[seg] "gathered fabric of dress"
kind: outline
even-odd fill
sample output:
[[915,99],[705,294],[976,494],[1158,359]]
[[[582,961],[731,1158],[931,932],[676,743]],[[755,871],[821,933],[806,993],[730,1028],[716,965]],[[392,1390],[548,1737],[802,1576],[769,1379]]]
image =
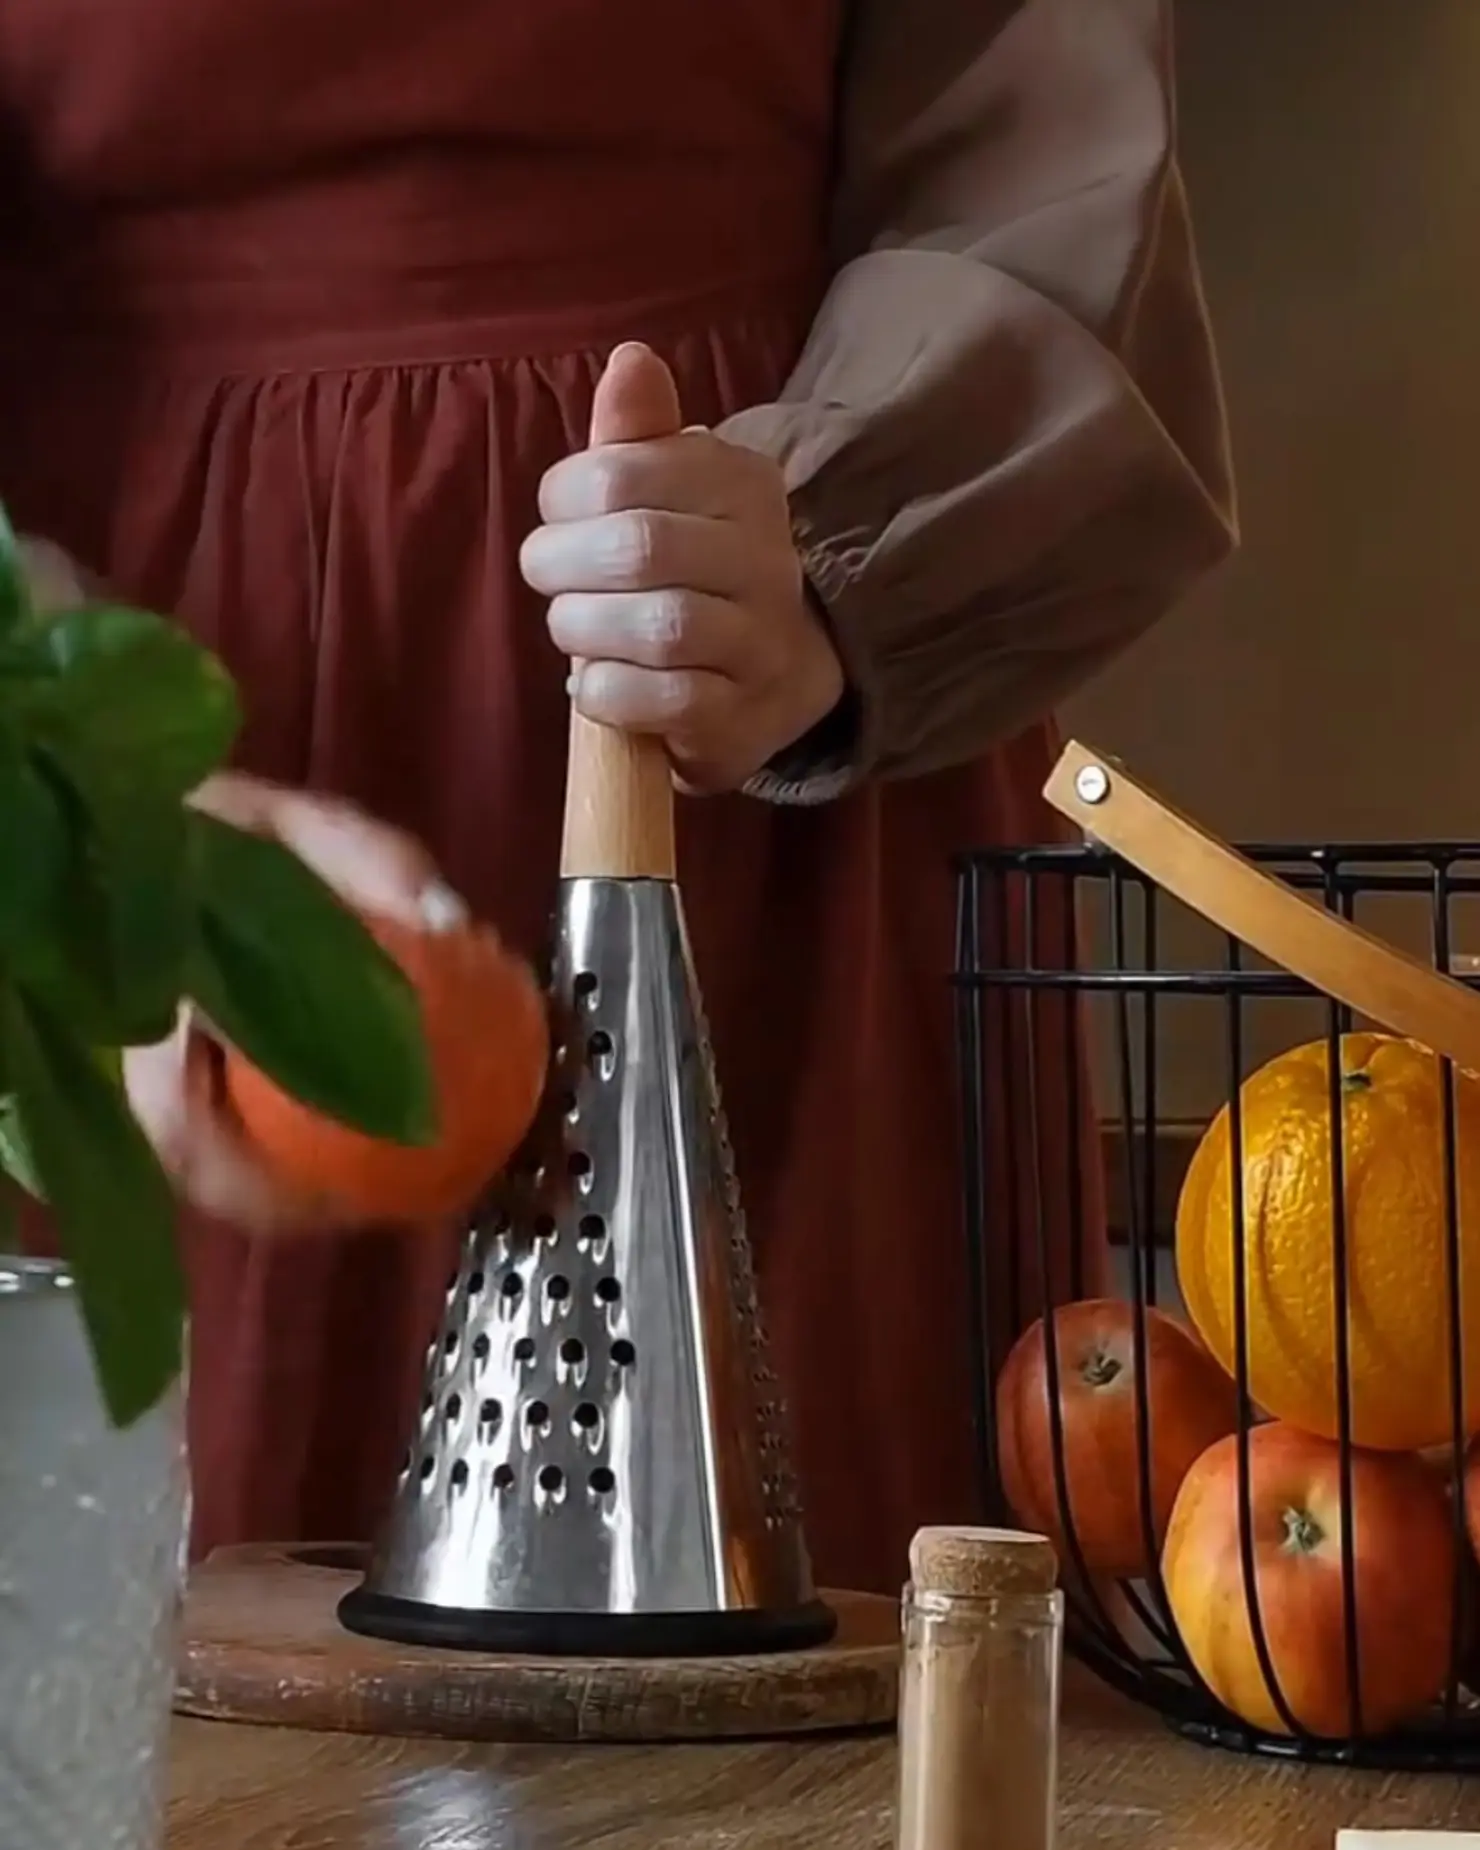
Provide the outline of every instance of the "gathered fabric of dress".
[[[966,584],[970,525],[938,438],[916,481],[892,479],[893,452],[819,437],[800,378],[827,399],[856,324],[854,427],[929,375],[928,345],[892,326],[913,311],[896,264],[893,308],[834,284],[833,215],[844,20],[837,0],[448,0],[416,7],[364,0],[8,0],[0,15],[5,212],[0,260],[0,492],[17,527],[55,540],[124,595],[175,614],[221,654],[244,691],[243,768],[352,800],[425,838],[471,903],[532,955],[542,950],[555,890],[567,724],[565,670],[516,566],[543,470],[586,439],[593,384],[613,343],[644,338],[675,369],[689,421],[735,420],[736,440],[772,444],[797,483],[798,533],[852,669],[867,684],[866,567],[914,544],[933,496],[942,504],[938,570]],[[1038,794],[1055,752],[1041,719],[984,752],[930,739],[924,696],[890,734],[890,675],[942,674],[943,629],[902,570],[872,594],[900,614],[863,723],[886,779],[861,776],[831,802],[805,787],[680,804],[680,869],[772,1335],[786,1379],[814,1556],[826,1583],[897,1588],[914,1526],[978,1512],[949,970],[954,950],[952,851],[1055,833]],[[192,1428],[198,1550],[241,1539],[365,1538],[386,1506],[452,1253],[450,1235],[392,1230],[260,1243],[216,1223],[184,1230],[193,1301]],[[1166,388],[1167,501],[1182,497],[1198,535],[1158,556],[1142,618],[1068,621],[1090,666],[1217,552],[1218,445],[1199,333],[1156,362],[1077,454],[1081,485],[1098,445]],[[1032,584],[1034,519],[1019,472],[1003,479],[1014,584],[999,595],[1008,656],[1032,656],[1035,597],[1049,659],[1056,587]],[[1012,392],[997,453],[1037,454],[1063,421]],[[1131,149],[1124,215],[1147,219],[1149,188],[1179,209],[1162,150]],[[1065,1256],[1065,1175],[1079,1160],[1061,1135],[1038,1163],[1052,1237]],[[1007,279],[1025,302],[1073,224],[1044,208],[1041,245]],[[1101,340],[1090,289],[1048,315],[1074,353]],[[1064,1035],[1045,1035],[1043,1124],[1063,1124]],[[828,468],[856,477],[857,521],[824,518]],[[1023,382],[1051,364],[1026,349],[1012,326],[1001,376]],[[1178,424],[1177,396],[1205,423],[1207,468]],[[1131,366],[1119,284],[1101,306],[1125,338],[1106,368]],[[989,418],[982,374],[958,399],[961,420]],[[951,69],[993,35],[955,26]],[[1042,919],[1045,959],[1065,954],[1065,920]],[[1183,245],[1177,313],[1197,320]],[[1136,268],[1131,238],[1096,259]],[[948,290],[933,312],[942,329],[959,313]]]

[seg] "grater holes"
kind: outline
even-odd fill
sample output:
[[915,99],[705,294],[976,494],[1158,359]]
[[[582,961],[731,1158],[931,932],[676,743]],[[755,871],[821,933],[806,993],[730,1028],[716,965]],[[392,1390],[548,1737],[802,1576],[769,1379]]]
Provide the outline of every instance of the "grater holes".
[[429,1453],[422,1456],[419,1466],[418,1475],[422,1484],[429,1484],[435,1472],[436,1462],[434,1455]]
[[469,1478],[469,1468],[465,1460],[459,1459],[453,1463],[449,1475],[449,1488],[454,1491],[461,1491],[466,1488]]
[[547,1244],[554,1244],[558,1236],[558,1224],[554,1216],[544,1212],[535,1218],[532,1229],[535,1240]]
[[481,1295],[485,1288],[486,1280],[484,1272],[480,1269],[472,1272],[469,1276],[467,1283],[467,1293],[469,1297],[475,1297]]
[[559,1355],[560,1361],[569,1368],[574,1369],[580,1368],[586,1361],[586,1349],[584,1344],[579,1338],[568,1338],[560,1344]]
[[599,1500],[612,1496],[616,1487],[615,1473],[607,1466],[596,1466],[588,1474],[588,1487],[593,1497]]
[[607,1235],[606,1221],[599,1213],[589,1213],[582,1216],[578,1224],[577,1235],[578,1249],[584,1254],[592,1254],[604,1246]]
[[599,992],[599,981],[595,973],[589,970],[583,970],[576,974],[573,981],[573,991],[576,999],[588,1006],[594,1006]]
[[564,1472],[558,1465],[550,1464],[541,1468],[537,1475],[536,1484],[540,1502],[546,1507],[557,1507],[564,1502],[567,1492],[567,1480]]
[[534,1339],[527,1335],[518,1339],[513,1346],[512,1352],[514,1361],[522,1366],[527,1366],[534,1361],[536,1353],[536,1345]]
[[597,1444],[602,1423],[602,1414],[600,1408],[592,1402],[580,1402],[573,1410],[571,1418],[572,1433],[579,1440],[593,1447]]
[[611,1360],[614,1366],[620,1370],[630,1369],[636,1362],[636,1351],[632,1341],[620,1337],[612,1343],[610,1351]]
[[547,1304],[556,1313],[562,1312],[569,1303],[571,1296],[571,1285],[569,1279],[562,1274],[554,1274],[545,1281],[544,1293]]
[[604,1029],[597,1029],[589,1036],[587,1044],[588,1061],[597,1078],[603,1081],[610,1080],[615,1070],[616,1058],[616,1043],[610,1032]]
[[462,1409],[462,1400],[460,1395],[454,1392],[450,1394],[444,1404],[443,1411],[444,1422],[450,1427],[455,1425],[461,1417]]
[[486,1333],[479,1333],[474,1339],[472,1346],[472,1358],[475,1365],[480,1366],[486,1365],[490,1355],[491,1349],[490,1339]]
[[482,1436],[489,1437],[501,1425],[503,1416],[502,1404],[495,1398],[488,1397],[482,1400],[479,1407],[478,1422]]
[[491,1475],[491,1480],[495,1490],[505,1492],[513,1488],[515,1481],[515,1473],[511,1465],[502,1462],[494,1470]]
[[550,1409],[547,1403],[541,1400],[534,1400],[527,1405],[524,1415],[525,1426],[532,1436],[543,1437],[549,1430],[551,1419]]
[[564,1090],[558,1096],[558,1109],[561,1116],[569,1123],[574,1124],[579,1120],[579,1103],[576,1093],[570,1090]]
[[522,1296],[524,1289],[524,1281],[517,1271],[509,1270],[503,1277],[500,1283],[500,1294],[507,1304],[511,1304]]
[[577,1188],[584,1191],[590,1188],[593,1164],[590,1155],[582,1150],[573,1150],[568,1154],[566,1165],[568,1174]]
[[594,1290],[598,1303],[607,1306],[613,1306],[620,1302],[622,1295],[621,1283],[613,1276],[605,1275],[597,1280]]

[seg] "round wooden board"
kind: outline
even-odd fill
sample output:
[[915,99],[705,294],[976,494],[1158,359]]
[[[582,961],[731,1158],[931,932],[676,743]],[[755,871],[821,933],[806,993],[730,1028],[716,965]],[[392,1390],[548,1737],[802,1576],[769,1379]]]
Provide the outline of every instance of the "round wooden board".
[[218,1551],[194,1572],[185,1604],[183,1653],[175,1707],[183,1714],[227,1721],[363,1734],[509,1742],[697,1741],[881,1728],[896,1720],[900,1620],[894,1600],[856,1593],[825,1593],[840,1622],[833,1643],[815,1650],[744,1658],[672,1659],[571,1659],[485,1655],[382,1643],[347,1633],[336,1620],[336,1604],[362,1571],[363,1554],[353,1547],[239,1547]]

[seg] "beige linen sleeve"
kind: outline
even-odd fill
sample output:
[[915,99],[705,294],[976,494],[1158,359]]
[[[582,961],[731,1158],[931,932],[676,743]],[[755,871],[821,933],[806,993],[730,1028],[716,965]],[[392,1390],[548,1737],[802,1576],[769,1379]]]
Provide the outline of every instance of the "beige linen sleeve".
[[1176,156],[1169,3],[1158,0],[855,0],[843,53],[833,233],[836,275],[781,399],[731,418],[722,434],[779,458],[788,474],[798,544],[814,591],[826,611],[854,689],[847,724],[824,727],[755,782],[754,793],[774,801],[823,801],[868,776],[909,776],[966,759],[1033,722],[1155,621],[1234,544],[1234,507],[1221,398]]

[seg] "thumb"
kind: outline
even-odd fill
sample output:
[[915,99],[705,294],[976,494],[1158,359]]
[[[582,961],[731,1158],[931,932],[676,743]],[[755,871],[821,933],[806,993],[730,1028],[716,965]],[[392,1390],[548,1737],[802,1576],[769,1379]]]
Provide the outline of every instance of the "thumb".
[[195,1210],[227,1220],[245,1232],[264,1233],[285,1229],[306,1231],[331,1221],[328,1205],[285,1189],[259,1161],[238,1130],[223,1096],[221,1054],[197,1023],[190,1008],[184,1008],[173,1034],[163,1043],[126,1050],[123,1061],[126,1090],[135,1117],[154,1148],[178,1195]]
[[592,408],[590,442],[592,447],[616,443],[645,441],[677,435],[682,430],[682,413],[678,391],[671,370],[650,348],[633,341],[615,348],[596,387]]

